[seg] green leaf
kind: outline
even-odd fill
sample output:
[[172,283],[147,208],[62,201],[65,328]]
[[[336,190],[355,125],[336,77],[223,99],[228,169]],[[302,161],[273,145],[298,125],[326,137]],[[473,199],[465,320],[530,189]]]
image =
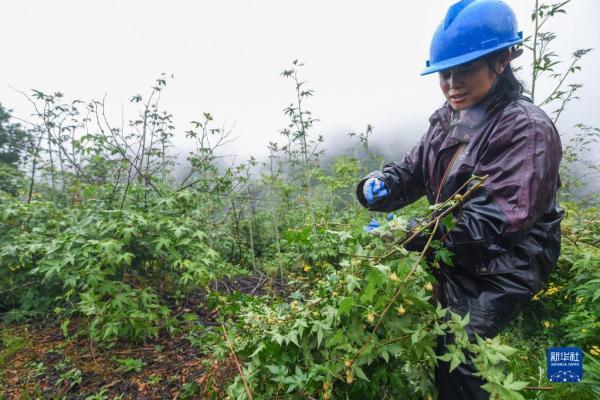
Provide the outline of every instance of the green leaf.
[[287,343],[293,342],[296,346],[300,347],[298,340],[298,331],[296,330],[292,330],[288,332],[289,333],[285,336],[286,342]]
[[413,345],[419,342],[421,338],[421,331],[420,330],[413,332],[413,334],[411,336],[411,342]]
[[377,264],[372,267],[378,270],[382,273],[384,277],[388,277],[390,273],[390,267],[386,265],[382,264]]
[[340,314],[345,315],[349,315],[350,312],[355,302],[353,297],[344,297],[339,301],[338,305]]
[[360,301],[363,303],[367,303],[372,302],[373,298],[377,292],[377,287],[382,281],[383,275],[378,272],[372,271],[368,273],[365,279],[368,283],[360,297]]
[[449,372],[451,372],[461,364],[461,359],[459,355],[461,353],[457,352],[453,352],[455,353],[452,353],[450,365]]
[[68,337],[68,326],[70,322],[70,320],[69,319],[65,319],[60,325],[61,330],[64,337]]
[[464,317],[460,322],[460,326],[463,327],[467,326],[469,324],[470,320],[470,314],[468,311],[467,313]]
[[357,377],[366,381],[371,382],[365,374],[361,367],[356,366],[352,368]]
[[381,357],[387,362],[389,362],[389,354],[386,350],[382,350],[380,354]]
[[499,384],[490,382],[483,385],[482,384],[482,388],[490,393],[498,395],[500,399],[505,400],[525,400],[523,396],[519,393],[513,390],[506,388]]
[[295,328],[298,330],[299,336],[302,336],[304,329],[308,327],[308,324],[305,318],[299,318],[295,321],[294,325],[294,329]]
[[446,231],[449,231],[453,229],[455,225],[455,219],[453,215],[454,214],[449,214],[443,218],[441,222],[446,229]]
[[317,330],[317,348],[320,347],[323,337],[323,331],[322,327],[319,327]]
[[160,251],[161,249],[170,247],[171,243],[171,241],[169,238],[161,237],[154,242],[156,243],[155,247],[156,251]]
[[253,358],[256,356],[263,350],[266,348],[265,344],[262,342],[260,342],[253,353],[248,357]]

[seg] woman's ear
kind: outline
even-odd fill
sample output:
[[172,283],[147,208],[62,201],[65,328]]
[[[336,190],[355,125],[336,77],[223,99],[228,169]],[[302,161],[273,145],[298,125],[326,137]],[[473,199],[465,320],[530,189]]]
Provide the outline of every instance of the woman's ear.
[[505,49],[497,60],[496,69],[497,74],[502,75],[504,71],[509,63],[511,58],[511,50],[509,49]]

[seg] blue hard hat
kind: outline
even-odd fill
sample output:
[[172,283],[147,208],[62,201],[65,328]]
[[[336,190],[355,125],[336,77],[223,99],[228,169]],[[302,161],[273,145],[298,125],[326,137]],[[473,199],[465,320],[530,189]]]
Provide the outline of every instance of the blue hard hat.
[[420,75],[424,75],[450,68],[469,62],[499,50],[521,43],[523,39],[523,33],[517,31],[517,22],[513,10],[504,2],[500,0],[462,0],[450,6],[445,18],[438,27],[432,39],[430,50],[430,58],[426,63],[426,68]]

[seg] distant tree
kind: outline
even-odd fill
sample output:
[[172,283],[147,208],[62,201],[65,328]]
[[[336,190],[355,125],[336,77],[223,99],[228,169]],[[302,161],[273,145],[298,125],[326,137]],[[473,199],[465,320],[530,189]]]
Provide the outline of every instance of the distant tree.
[[19,166],[24,157],[27,144],[27,132],[17,123],[12,122],[10,114],[10,110],[5,109],[0,103],[0,191],[7,192],[16,195],[18,190]]

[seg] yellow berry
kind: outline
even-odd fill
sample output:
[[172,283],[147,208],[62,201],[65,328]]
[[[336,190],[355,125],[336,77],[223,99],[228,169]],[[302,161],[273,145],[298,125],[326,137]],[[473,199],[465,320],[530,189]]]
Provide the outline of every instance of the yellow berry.
[[460,202],[461,201],[463,200],[463,196],[459,194],[456,194],[454,197],[455,200]]
[[395,272],[393,272],[389,275],[389,279],[394,282],[398,281],[398,277]]
[[344,364],[346,368],[347,368],[351,367],[352,363],[352,361],[347,359],[347,360],[344,361]]
[[424,289],[427,291],[432,291],[433,289],[433,285],[429,282],[428,282],[424,285]]
[[398,307],[397,312],[399,316],[401,316],[405,314],[406,312],[405,308],[402,305]]
[[303,269],[305,273],[306,272],[309,272],[311,269],[311,267],[307,265],[305,265]]
[[374,322],[374,320],[375,318],[373,313],[369,313],[367,316],[367,321],[370,323]]
[[352,384],[353,382],[353,378],[352,374],[348,374],[346,377],[346,380],[347,384]]
[[548,321],[543,321],[543,324],[545,328],[549,328],[553,325]]

